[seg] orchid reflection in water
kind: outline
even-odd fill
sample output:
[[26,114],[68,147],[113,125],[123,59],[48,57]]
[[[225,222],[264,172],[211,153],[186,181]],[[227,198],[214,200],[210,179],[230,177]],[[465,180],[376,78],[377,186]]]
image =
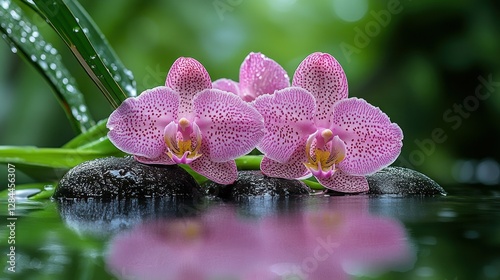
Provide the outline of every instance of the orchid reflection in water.
[[109,270],[121,279],[171,279],[175,280],[232,279],[258,280],[275,279],[349,279],[348,272],[369,270],[374,268],[381,269],[406,263],[411,260],[411,251],[407,243],[404,228],[397,222],[391,219],[373,216],[359,210],[351,211],[334,210],[308,211],[298,214],[270,216],[254,220],[242,220],[230,207],[209,212],[198,218],[163,220],[144,223],[127,232],[115,236],[111,241],[106,259]]
[[172,66],[167,76],[166,85],[147,90],[135,98],[128,98],[110,115],[107,126],[110,130],[108,136],[113,144],[126,153],[133,154],[138,161],[151,164],[188,164],[192,169],[213,181],[223,184],[232,184],[237,179],[237,170],[234,159],[246,154],[254,148],[263,135],[263,127],[262,118],[256,110],[237,96],[231,93],[212,88],[211,79],[205,68],[193,58],[179,58]]

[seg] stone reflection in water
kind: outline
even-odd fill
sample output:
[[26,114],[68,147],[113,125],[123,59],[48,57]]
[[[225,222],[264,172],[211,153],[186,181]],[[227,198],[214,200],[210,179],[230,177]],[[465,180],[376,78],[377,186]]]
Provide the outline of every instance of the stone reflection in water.
[[325,279],[350,279],[348,274],[388,269],[397,265],[405,265],[412,262],[413,255],[407,242],[404,227],[396,220],[371,215],[367,212],[362,200],[356,200],[362,203],[348,203],[340,207],[327,205],[320,210],[306,210],[289,214],[269,215],[257,218],[242,217],[237,215],[237,210],[231,207],[215,207],[198,217],[163,219],[143,223],[126,232],[122,232],[114,237],[110,242],[106,258],[108,269],[120,279]]
[[179,217],[196,215],[198,211],[202,211],[205,206],[205,201],[202,197],[198,199],[178,197],[160,197],[156,198],[140,199],[135,198],[127,199],[61,199],[56,200],[59,213],[66,226],[81,235],[86,235],[101,238],[107,238],[121,231],[131,228],[148,220],[151,220],[170,217]]

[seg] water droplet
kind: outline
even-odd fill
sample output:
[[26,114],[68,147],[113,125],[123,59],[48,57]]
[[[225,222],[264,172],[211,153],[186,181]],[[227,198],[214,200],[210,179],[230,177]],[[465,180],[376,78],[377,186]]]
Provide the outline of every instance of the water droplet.
[[132,71],[128,70],[130,69],[125,69],[124,72],[132,81],[133,79],[133,75]]
[[22,26],[24,31],[28,33],[32,33],[32,30],[30,26],[25,24],[25,22],[24,21],[20,21],[20,25]]
[[45,61],[41,60],[39,63],[40,67],[44,70],[47,70],[48,69],[48,65],[47,64]]
[[10,1],[2,0],[1,3],[2,8],[6,9],[6,10],[8,9],[10,5]]
[[20,16],[17,11],[13,10],[11,10],[10,13],[13,19],[16,20],[20,20],[21,17]]
[[62,79],[62,72],[58,70],[56,73],[56,78],[60,79],[61,77]]
[[131,86],[133,85],[128,84],[125,86],[125,90],[128,92],[129,96],[133,96],[132,97],[137,95],[137,93],[134,87]]
[[92,60],[96,59],[96,55],[93,55],[89,58]]
[[71,85],[67,85],[66,87],[67,91],[71,92],[75,92],[75,88]]
[[31,36],[30,35],[29,40],[30,42],[34,43],[35,41],[35,37]]
[[62,81],[63,84],[68,84],[69,80],[67,78],[63,78]]
[[53,185],[45,185],[44,188],[45,191],[52,191],[54,189]]
[[52,63],[49,65],[50,69],[55,70],[56,70],[57,66],[55,63]]
[[37,61],[37,57],[35,55],[31,55],[30,57],[32,61],[36,62]]
[[114,75],[114,77],[113,77],[115,81],[120,82],[121,80],[121,76],[119,75]]
[[41,54],[40,57],[41,60],[45,60],[46,59],[46,55],[45,54]]
[[73,28],[73,32],[77,33],[81,30],[80,29],[78,26]]
[[87,107],[85,105],[81,105],[80,104],[79,109],[81,112],[86,112],[87,111]]
[[17,53],[18,50],[17,49],[15,46],[11,46],[11,52],[13,53]]
[[39,32],[37,31],[33,31],[32,36],[35,37],[35,38],[39,36]]
[[84,28],[82,29],[85,34],[88,34],[89,32],[88,28]]

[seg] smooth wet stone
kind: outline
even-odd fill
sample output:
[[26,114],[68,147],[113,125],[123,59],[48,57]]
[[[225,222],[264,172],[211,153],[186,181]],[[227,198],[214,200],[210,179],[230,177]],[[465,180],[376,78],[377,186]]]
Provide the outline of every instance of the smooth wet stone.
[[54,194],[53,198],[82,198],[89,197],[112,198],[169,197],[191,197],[203,195],[203,192],[192,176],[179,166],[175,165],[164,166],[143,164],[136,161],[131,157],[106,157],[85,162],[75,167],[63,176]]
[[203,185],[203,187],[208,195],[219,197],[225,199],[234,199],[248,197],[267,196],[284,197],[308,195],[312,192],[308,186],[299,180],[292,180],[268,177],[264,175],[259,171],[239,171],[237,180],[234,184],[228,185],[222,185],[212,182],[208,182]]
[[[446,195],[446,191],[437,183],[424,174],[411,169],[400,167],[387,167],[380,171],[366,177],[370,188],[367,194],[380,195],[388,194],[405,196],[418,195],[429,196],[442,195]],[[335,195],[340,193],[329,191],[326,193]]]

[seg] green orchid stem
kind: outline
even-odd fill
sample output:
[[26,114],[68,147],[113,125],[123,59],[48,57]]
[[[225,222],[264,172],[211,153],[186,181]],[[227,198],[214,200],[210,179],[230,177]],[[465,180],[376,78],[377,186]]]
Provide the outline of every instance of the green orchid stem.
[[301,181],[303,182],[312,189],[315,190],[325,190],[325,189],[320,183],[310,180],[306,179]]
[[260,164],[262,160],[263,156],[261,155],[246,155],[235,160],[238,170],[259,170],[260,168]]
[[[262,161],[263,155],[246,155],[235,160],[238,170],[259,170],[261,161]],[[315,190],[324,190],[325,188],[319,183],[315,181],[307,179],[303,180],[300,180],[303,182],[312,189]]]

